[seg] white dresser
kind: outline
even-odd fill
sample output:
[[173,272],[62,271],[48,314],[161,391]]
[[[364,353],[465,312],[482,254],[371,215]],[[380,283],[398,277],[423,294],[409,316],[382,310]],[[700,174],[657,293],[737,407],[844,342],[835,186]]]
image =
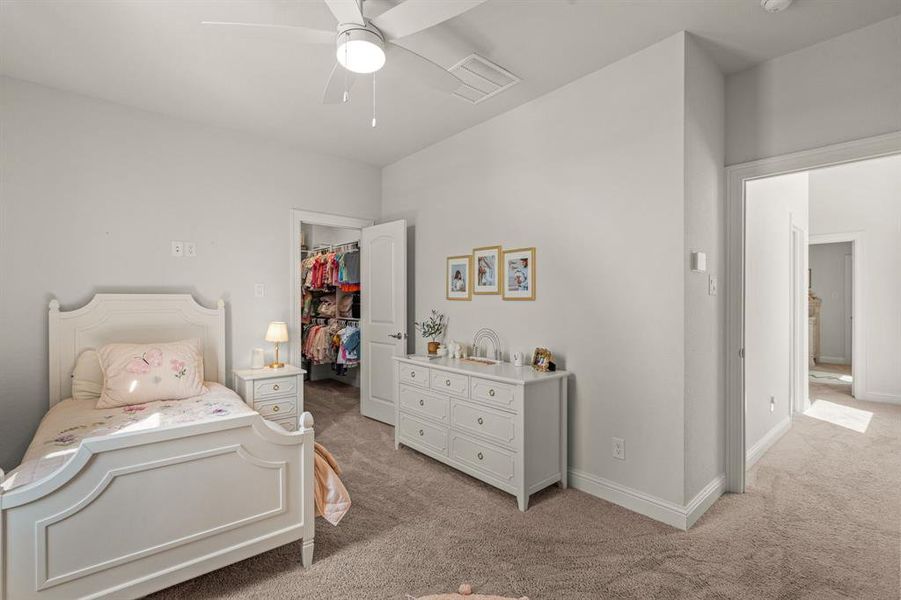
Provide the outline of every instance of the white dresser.
[[236,391],[249,406],[258,412],[266,419],[279,424],[289,431],[295,431],[298,427],[298,418],[303,412],[303,375],[306,371],[290,365],[275,370],[270,368],[239,370],[234,371],[234,387]]
[[509,363],[482,365],[458,359],[443,358],[428,360],[409,357],[395,357],[397,394],[395,428],[395,446],[405,445],[498,488],[516,496],[520,510],[525,512],[531,494],[557,482],[565,489],[567,482],[567,371],[540,373],[528,366],[516,367]]

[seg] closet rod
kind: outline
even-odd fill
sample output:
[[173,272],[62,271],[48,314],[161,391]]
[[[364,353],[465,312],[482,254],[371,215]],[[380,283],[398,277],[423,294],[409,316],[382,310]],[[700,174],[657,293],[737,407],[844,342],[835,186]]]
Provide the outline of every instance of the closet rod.
[[312,253],[321,252],[327,250],[343,250],[349,247],[359,249],[359,241],[354,241],[345,243],[321,246],[311,249],[301,250],[302,253]]

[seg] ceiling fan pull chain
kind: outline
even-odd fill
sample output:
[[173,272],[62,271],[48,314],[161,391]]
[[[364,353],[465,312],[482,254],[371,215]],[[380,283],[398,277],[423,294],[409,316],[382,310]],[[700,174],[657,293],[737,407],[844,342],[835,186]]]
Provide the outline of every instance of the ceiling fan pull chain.
[[[343,103],[347,103],[349,98],[348,85],[348,72],[346,68],[344,70],[344,84]],[[347,64],[348,52],[348,45],[346,42],[344,46],[345,60],[345,64]],[[350,36],[349,32],[345,34],[349,41]]]
[[376,100],[376,90],[375,79],[376,81],[375,72],[372,75],[372,118],[371,125],[374,129],[376,126],[376,114],[375,110]]

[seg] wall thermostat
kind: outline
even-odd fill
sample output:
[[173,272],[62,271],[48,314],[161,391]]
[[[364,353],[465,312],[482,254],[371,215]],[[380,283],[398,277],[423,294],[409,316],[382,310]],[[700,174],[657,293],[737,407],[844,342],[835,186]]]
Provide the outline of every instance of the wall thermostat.
[[692,251],[691,254],[691,271],[698,272],[705,272],[707,268],[707,264],[706,253],[699,251]]

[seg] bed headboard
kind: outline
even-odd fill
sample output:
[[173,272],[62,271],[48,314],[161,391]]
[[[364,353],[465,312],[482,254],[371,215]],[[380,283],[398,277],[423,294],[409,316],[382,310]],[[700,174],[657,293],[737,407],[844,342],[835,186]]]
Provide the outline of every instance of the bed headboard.
[[214,310],[200,306],[190,294],[96,294],[87,305],[71,311],[60,311],[58,300],[51,300],[49,308],[49,401],[51,407],[63,399],[71,396],[71,375],[77,358],[84,349],[97,349],[107,343],[120,342],[148,343],[173,341],[196,337],[202,339],[204,351],[204,379],[225,384],[225,305],[223,300],[219,300]]

